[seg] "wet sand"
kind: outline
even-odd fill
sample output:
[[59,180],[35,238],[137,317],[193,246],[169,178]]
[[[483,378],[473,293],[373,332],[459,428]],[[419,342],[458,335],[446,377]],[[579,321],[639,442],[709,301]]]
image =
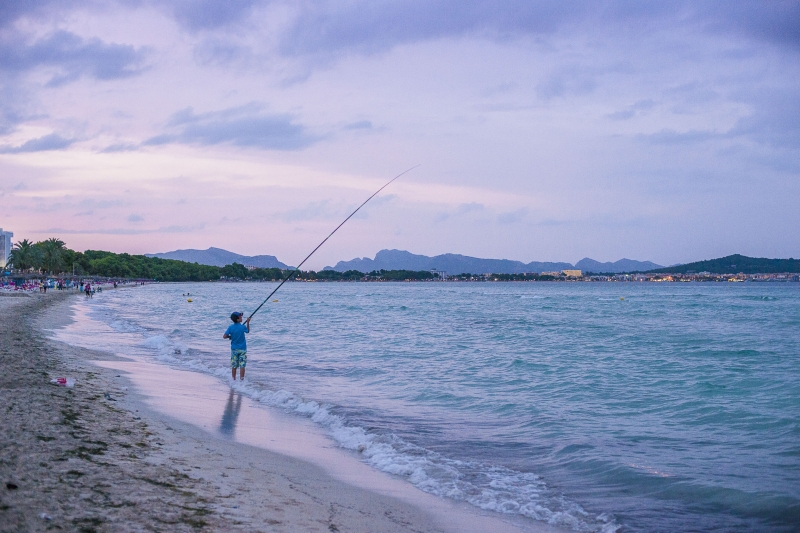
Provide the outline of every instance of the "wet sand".
[[[555,531],[547,526],[484,512],[421,492],[405,482],[369,468],[354,455],[339,449],[309,422],[293,418],[250,401],[214,378],[68,345],[49,339],[41,328],[52,329],[69,322],[69,294],[55,292],[44,296],[16,297],[0,296],[0,362],[3,366],[0,391],[0,483],[0,531],[337,531],[368,532]],[[73,389],[49,383],[60,375],[77,379]]]

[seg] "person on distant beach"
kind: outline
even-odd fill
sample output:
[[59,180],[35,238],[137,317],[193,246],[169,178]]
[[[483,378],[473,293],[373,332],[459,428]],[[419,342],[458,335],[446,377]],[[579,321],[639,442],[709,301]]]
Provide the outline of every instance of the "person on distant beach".
[[84,291],[87,297],[91,297],[91,287],[90,283],[87,282],[84,287]]
[[227,329],[223,335],[223,339],[231,339],[231,371],[232,379],[236,381],[236,369],[240,368],[240,380],[243,380],[245,373],[245,369],[247,358],[246,334],[250,333],[250,317],[242,324],[243,313],[239,312],[233,312],[230,317],[233,322]]

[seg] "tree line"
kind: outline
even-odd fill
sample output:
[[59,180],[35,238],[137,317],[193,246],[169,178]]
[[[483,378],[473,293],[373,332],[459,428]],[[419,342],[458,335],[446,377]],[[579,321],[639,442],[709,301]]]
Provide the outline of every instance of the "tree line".
[[[20,272],[38,273],[55,276],[72,274],[80,276],[96,276],[112,278],[146,279],[161,281],[210,281],[223,279],[275,281],[283,279],[290,271],[277,268],[261,268],[249,269],[243,265],[235,263],[220,267],[188,262],[104,251],[90,250],[80,252],[69,249],[61,239],[51,238],[33,243],[26,239],[14,244],[9,259],[9,265]],[[394,281],[435,279],[437,275],[427,271],[387,270],[374,271],[366,274],[355,270],[343,272],[324,270],[320,271],[301,271],[294,276],[301,281],[350,281],[368,279]]]
[[142,255],[118,254],[111,252],[90,250],[79,252],[67,248],[64,242],[56,238],[52,238],[34,243],[26,239],[14,244],[9,259],[9,265],[21,272],[39,273],[56,276],[69,274],[118,278],[148,279],[166,281],[204,281],[220,279],[220,268],[211,266],[147,257]]
[[651,273],[694,274],[701,272],[708,272],[712,274],[732,274],[736,273],[753,274],[786,273],[800,273],[800,260],[792,258],[784,259],[755,258],[736,254],[720,258],[661,268],[649,271]]

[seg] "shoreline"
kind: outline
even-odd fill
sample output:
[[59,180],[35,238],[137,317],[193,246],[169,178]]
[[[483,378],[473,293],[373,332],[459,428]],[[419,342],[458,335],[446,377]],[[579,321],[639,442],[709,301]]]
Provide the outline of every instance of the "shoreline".
[[[402,481],[379,472],[353,458],[349,464],[343,451],[316,442],[316,448],[304,446],[311,455],[301,458],[244,443],[230,436],[205,430],[191,417],[180,416],[180,409],[153,406],[154,389],[144,391],[141,378],[153,372],[151,368],[137,374],[130,359],[76,347],[48,338],[44,330],[69,324],[69,293],[51,295],[0,299],[1,324],[6,332],[0,350],[12,354],[27,350],[35,367],[26,371],[24,392],[18,387],[3,387],[6,404],[35,406],[28,411],[11,409],[3,413],[5,432],[0,466],[5,483],[13,483],[20,488],[6,491],[0,500],[1,531],[37,531],[58,525],[66,530],[107,531],[364,531],[559,531],[546,524],[519,522],[504,516],[484,513],[423,492]],[[48,383],[57,374],[77,378],[73,390]],[[294,425],[278,444],[288,450],[297,445],[298,431]],[[263,407],[244,405],[241,417],[270,416]],[[157,366],[187,393],[186,380],[165,366]],[[357,465],[367,469],[349,480],[343,480]],[[29,315],[38,314],[35,331],[26,326]],[[6,368],[4,381],[9,382],[14,369]],[[265,433],[261,433],[250,431],[253,443]],[[313,461],[313,453],[321,454],[322,461]],[[6,367],[13,358],[3,357]]]

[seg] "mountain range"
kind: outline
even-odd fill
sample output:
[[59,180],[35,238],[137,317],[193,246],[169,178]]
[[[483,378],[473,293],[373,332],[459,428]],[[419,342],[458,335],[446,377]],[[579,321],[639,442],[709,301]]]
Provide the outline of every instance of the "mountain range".
[[199,264],[222,267],[235,262],[247,266],[253,266],[261,268],[278,268],[282,269],[293,268],[279,261],[275,256],[269,255],[247,256],[242,255],[218,248],[211,247],[205,250],[189,249],[153,254],[144,254],[148,257],[155,257],[163,259],[170,259]]
[[[610,273],[653,270],[663,267],[652,262],[624,259],[614,262],[602,263],[589,258],[582,259],[574,265],[566,262],[536,262],[524,263],[519,261],[504,259],[486,259],[454,254],[445,254],[434,256],[420,255],[401,250],[382,250],[373,258],[356,258],[349,261],[340,261],[334,266],[326,266],[324,270],[346,271],[355,270],[366,273],[375,270],[438,270],[454,274],[467,273],[480,274],[487,273],[508,274],[528,272],[558,271],[568,269],[579,269],[585,272]],[[211,247],[205,250],[189,249],[145,255],[149,257],[155,257],[221,267],[235,262],[240,264],[262,268],[293,268],[281,262],[273,255],[244,256],[223,249]]]
[[380,250],[373,259],[359,258],[348,261],[340,261],[334,267],[329,266],[324,269],[340,271],[355,270],[362,272],[369,272],[375,270],[441,270],[451,274],[466,273],[480,274],[485,273],[510,274],[526,272],[560,271],[566,269],[578,269],[588,272],[597,272],[610,273],[651,270],[662,267],[652,262],[623,259],[618,261],[602,263],[586,257],[574,265],[564,262],[533,262],[527,263],[505,259],[485,259],[455,254],[443,254],[432,257],[399,250]]
[[604,273],[642,272],[654,269],[663,268],[662,266],[649,261],[640,261],[623,258],[615,262],[606,262],[602,263],[594,260],[587,257],[579,261],[575,264],[575,268],[579,269],[585,272]]

